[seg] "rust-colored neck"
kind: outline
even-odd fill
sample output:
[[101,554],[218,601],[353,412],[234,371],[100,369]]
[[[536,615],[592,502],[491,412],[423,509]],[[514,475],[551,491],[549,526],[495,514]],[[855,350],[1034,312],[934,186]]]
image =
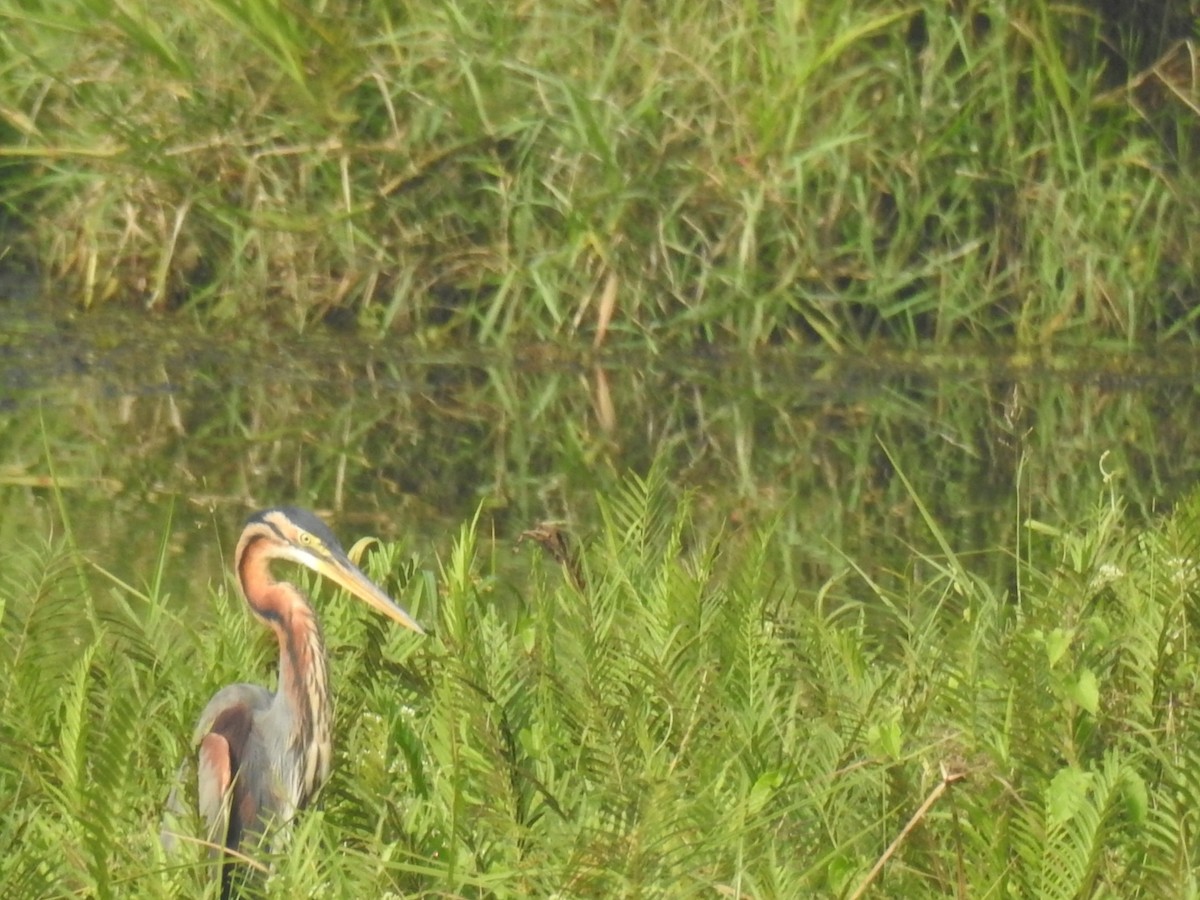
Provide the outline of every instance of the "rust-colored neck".
[[293,763],[285,777],[291,802],[298,808],[303,807],[328,774],[330,756],[332,721],[332,704],[328,686],[326,657],[321,630],[314,610],[302,592],[291,583],[275,581],[269,569],[275,543],[267,537],[244,534],[238,546],[237,571],[244,598],[255,615],[275,632],[280,651],[278,685],[271,713],[287,731],[286,750]]

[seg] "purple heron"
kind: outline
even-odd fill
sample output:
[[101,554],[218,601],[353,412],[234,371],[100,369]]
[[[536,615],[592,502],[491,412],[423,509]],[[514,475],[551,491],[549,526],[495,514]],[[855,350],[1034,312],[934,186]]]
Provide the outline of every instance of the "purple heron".
[[[243,597],[254,615],[274,631],[279,645],[278,685],[274,694],[261,686],[240,683],[224,687],[213,696],[200,716],[194,740],[198,748],[197,809],[206,822],[210,842],[235,852],[247,838],[259,839],[272,822],[283,823],[306,806],[328,777],[331,764],[333,710],[322,634],[314,609],[302,591],[293,584],[275,580],[270,571],[271,561],[288,561],[308,567],[387,616],[419,634],[425,633],[419,624],[354,565],[327,526],[310,511],[285,506],[259,512],[249,517],[236,547],[234,566]],[[222,874],[222,897],[230,894],[231,868],[227,863]],[[179,813],[178,784],[168,800],[168,814]],[[164,842],[173,846],[173,834],[164,830]]]

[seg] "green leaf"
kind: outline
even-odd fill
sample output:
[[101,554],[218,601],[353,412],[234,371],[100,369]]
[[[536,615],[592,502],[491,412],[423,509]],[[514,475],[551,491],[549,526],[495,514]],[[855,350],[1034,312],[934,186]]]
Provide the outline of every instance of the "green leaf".
[[1099,711],[1099,688],[1097,678],[1093,671],[1085,668],[1080,671],[1076,679],[1068,690],[1068,696],[1080,707],[1094,715]]
[[1131,821],[1135,824],[1140,825],[1146,822],[1149,808],[1149,793],[1146,782],[1140,774],[1130,769],[1125,771],[1122,788],[1127,812]]
[[868,740],[874,752],[894,760],[900,757],[902,749],[902,736],[900,724],[895,720],[887,722],[872,724],[868,730]]
[[1087,802],[1087,794],[1094,776],[1075,767],[1068,767],[1059,771],[1052,780],[1046,794],[1046,807],[1048,823],[1052,826],[1059,825],[1072,819]]
[[1054,667],[1069,649],[1073,636],[1070,631],[1060,628],[1055,628],[1045,636],[1045,643],[1048,661],[1051,667]]
[[765,805],[771,798],[782,783],[783,779],[780,772],[772,770],[764,773],[757,778],[750,791],[747,803],[747,808],[750,815],[755,815],[760,812]]

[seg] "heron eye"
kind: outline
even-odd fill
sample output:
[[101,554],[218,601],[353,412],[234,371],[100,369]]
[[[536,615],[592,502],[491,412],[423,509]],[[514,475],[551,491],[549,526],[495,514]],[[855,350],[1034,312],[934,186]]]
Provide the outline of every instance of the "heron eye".
[[307,545],[312,544],[313,540],[310,534],[306,532],[300,532],[299,539],[302,544]]

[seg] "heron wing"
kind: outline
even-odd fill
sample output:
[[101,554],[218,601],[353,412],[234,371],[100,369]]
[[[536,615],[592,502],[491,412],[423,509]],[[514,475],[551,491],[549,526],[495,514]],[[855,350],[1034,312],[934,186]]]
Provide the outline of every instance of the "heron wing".
[[242,683],[226,685],[212,697],[200,715],[194,734],[193,741],[198,745],[207,734],[212,731],[217,718],[230,709],[238,707],[244,707],[253,713],[265,712],[271,705],[275,695],[261,686]]
[[273,694],[263,688],[245,683],[226,686],[210,700],[201,715],[196,732],[198,748],[197,787],[197,809],[205,821],[208,838],[214,845],[235,848],[240,844],[244,829],[256,821],[258,810],[253,793],[243,789],[241,771],[252,737],[256,716],[270,706]]
[[201,739],[198,756],[198,809],[207,826],[207,839],[217,847],[228,846],[230,797],[229,790],[235,770],[228,736],[215,732],[210,732]]

